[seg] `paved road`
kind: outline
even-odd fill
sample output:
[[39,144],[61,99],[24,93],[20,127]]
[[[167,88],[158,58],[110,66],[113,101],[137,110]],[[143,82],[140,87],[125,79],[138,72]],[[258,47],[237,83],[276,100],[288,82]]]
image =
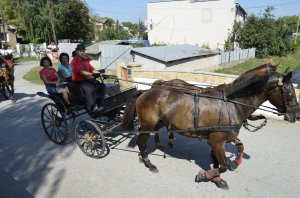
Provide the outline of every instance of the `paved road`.
[[[92,159],[85,156],[74,142],[63,146],[56,145],[49,141],[43,131],[40,121],[40,111],[46,100],[35,95],[36,91],[44,90],[44,86],[34,85],[22,80],[21,76],[37,63],[30,63],[16,66],[16,103],[11,103],[0,98],[0,190],[0,197],[11,198],[29,198],[33,197],[42,198],[52,197],[57,198],[70,197],[74,198],[99,197],[121,198],[162,197],[172,197],[176,198],[189,197],[228,197],[232,198],[275,197],[291,198],[299,197],[300,172],[299,168],[300,160],[299,154],[300,148],[300,124],[292,124],[279,120],[269,119],[267,126],[255,133],[246,132],[243,128],[240,133],[240,137],[244,143],[246,155],[243,164],[235,171],[228,171],[222,177],[228,182],[230,189],[226,191],[218,189],[213,183],[195,183],[194,178],[200,168],[207,169],[210,165],[209,148],[206,142],[188,138],[177,136],[175,147],[171,149],[166,146],[165,153],[154,149],[153,137],[149,142],[150,159],[158,168],[160,172],[156,174],[150,172],[143,165],[138,162],[137,148],[134,144],[135,137],[132,139],[121,135],[107,138],[111,146],[110,154],[101,159]],[[236,151],[234,146],[229,143],[226,147],[228,157],[233,158]],[[166,144],[166,136],[162,135],[162,142]]]

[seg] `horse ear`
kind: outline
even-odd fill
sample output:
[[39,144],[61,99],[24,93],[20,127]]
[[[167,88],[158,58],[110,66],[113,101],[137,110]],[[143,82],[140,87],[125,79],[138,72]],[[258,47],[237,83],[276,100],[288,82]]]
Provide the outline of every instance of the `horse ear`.
[[267,64],[269,64],[273,65],[273,61],[272,58],[268,58]]
[[285,83],[285,82],[289,82],[291,80],[292,76],[292,72],[291,70],[288,74],[284,75],[284,77],[282,81]]
[[276,64],[275,66],[274,64],[275,72],[280,66],[280,64]]
[[287,75],[290,71],[290,67],[286,68],[286,69],[284,73],[284,75]]

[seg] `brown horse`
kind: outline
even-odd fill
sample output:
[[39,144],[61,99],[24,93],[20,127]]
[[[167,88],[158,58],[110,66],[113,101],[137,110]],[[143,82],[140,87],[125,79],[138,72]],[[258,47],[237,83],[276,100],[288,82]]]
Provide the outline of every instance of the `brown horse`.
[[[162,80],[157,80],[153,83],[152,88],[156,88],[160,86],[167,88],[171,88],[189,92],[193,92],[195,91],[200,92],[198,93],[204,92],[213,87],[211,86],[210,86],[206,88],[199,87],[195,85],[189,83],[180,79],[174,79],[166,81]],[[231,165],[231,167],[235,169],[238,166],[242,163],[244,152],[244,146],[240,139],[238,138],[237,138],[233,140],[233,142],[237,148],[238,154],[237,152],[236,158]],[[154,136],[156,147],[161,150],[164,150],[164,148],[160,141],[159,134],[160,133],[155,133],[155,136]],[[168,139],[168,145],[172,148],[174,143],[175,137],[173,132],[172,131],[168,131],[169,134]],[[220,91],[224,88],[225,84],[221,85],[217,87]]]
[[[10,98],[13,99],[14,89],[14,65],[11,61],[5,60],[1,55],[0,57],[5,64],[5,68],[1,69],[0,70],[0,86],[2,90],[0,90],[3,94],[6,99]],[[6,94],[6,89],[9,93]]]
[[197,174],[196,181],[201,181],[205,180],[215,182],[218,187],[227,189],[229,185],[219,176],[223,173],[227,171],[227,166],[224,146],[226,143],[234,141],[237,137],[240,129],[242,125],[246,120],[261,104],[267,100],[276,107],[278,112],[287,114],[291,123],[300,119],[300,110],[296,98],[295,91],[291,82],[292,72],[282,75],[276,72],[278,65],[265,64],[260,66],[245,73],[228,85],[221,85],[222,88],[218,87],[208,89],[199,94],[198,91],[188,92],[172,88],[153,88],[144,92],[140,95],[137,94],[126,107],[123,119],[123,126],[125,130],[132,130],[134,117],[135,118],[136,113],[139,119],[141,130],[137,142],[140,151],[140,155],[146,167],[153,172],[158,172],[157,168],[150,161],[146,152],[147,142],[150,132],[157,131],[163,125],[174,131],[185,136],[197,138],[207,138],[208,143],[212,149],[211,154],[213,165],[213,169]]

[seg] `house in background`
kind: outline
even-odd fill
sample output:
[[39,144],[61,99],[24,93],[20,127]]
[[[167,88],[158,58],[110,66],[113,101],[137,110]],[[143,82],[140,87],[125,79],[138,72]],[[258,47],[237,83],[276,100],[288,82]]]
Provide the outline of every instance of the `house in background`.
[[12,47],[16,45],[17,43],[17,29],[13,26],[6,23],[6,21],[1,18],[0,19],[0,37],[1,45],[0,47],[3,48],[3,44],[5,43],[9,46]]
[[219,53],[214,52],[209,49],[201,48],[191,45],[185,44],[181,44],[183,45],[165,46],[149,47],[137,48],[133,48],[131,51],[132,56],[135,63],[141,65],[141,70],[146,71],[153,71],[172,70],[187,71],[200,70],[205,67],[206,68],[215,66],[219,65]]
[[223,0],[219,1],[213,0],[176,0],[172,1],[168,1],[152,2],[147,4],[147,18],[148,38],[151,43],[180,44],[189,44],[199,46],[205,46],[214,49],[222,49],[225,42],[231,35],[233,27],[235,21],[241,21],[242,23],[245,21],[246,13],[242,7],[233,0]]

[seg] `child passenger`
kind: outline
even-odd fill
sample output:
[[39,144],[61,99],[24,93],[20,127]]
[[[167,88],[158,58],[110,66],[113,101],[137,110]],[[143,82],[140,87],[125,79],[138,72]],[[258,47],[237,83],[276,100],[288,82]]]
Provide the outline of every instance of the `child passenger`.
[[58,93],[62,94],[64,99],[68,106],[69,105],[70,105],[69,95],[69,91],[67,87],[64,87],[60,85],[60,81],[57,75],[56,76],[56,72],[55,68],[52,67],[52,63],[49,57],[43,57],[40,62],[40,66],[43,67],[39,72],[41,80],[43,80],[44,83],[46,87],[46,89],[49,94],[54,93]]

